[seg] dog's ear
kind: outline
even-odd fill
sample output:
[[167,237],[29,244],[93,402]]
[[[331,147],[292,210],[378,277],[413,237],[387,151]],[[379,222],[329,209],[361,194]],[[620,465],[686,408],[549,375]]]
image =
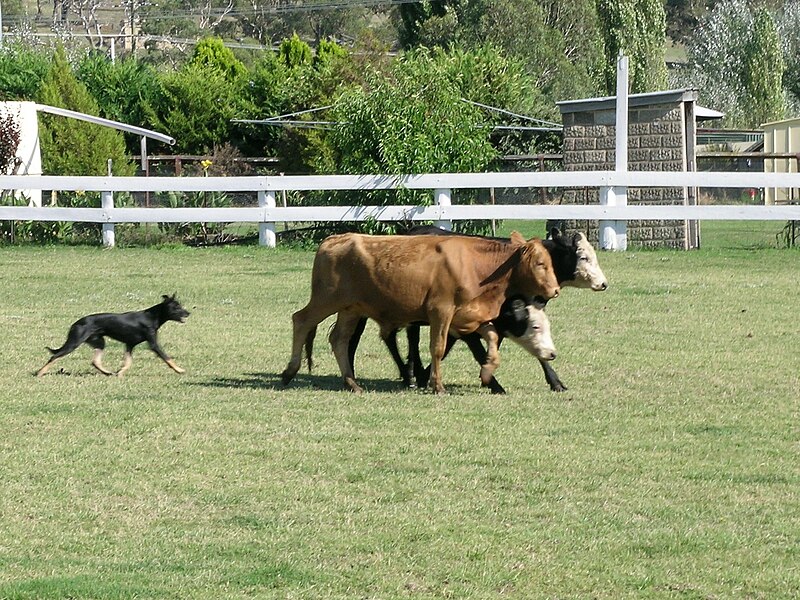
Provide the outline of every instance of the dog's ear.
[[165,302],[169,301],[171,299],[168,295],[164,294],[166,295],[162,295],[162,301]]

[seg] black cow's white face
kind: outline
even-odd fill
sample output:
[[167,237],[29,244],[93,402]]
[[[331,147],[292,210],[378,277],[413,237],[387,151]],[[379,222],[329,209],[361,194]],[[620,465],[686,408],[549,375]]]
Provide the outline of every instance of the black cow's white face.
[[576,249],[577,261],[574,279],[562,284],[581,288],[589,288],[595,291],[603,291],[607,289],[608,285],[607,279],[599,265],[596,252],[583,233],[575,233],[574,244]]
[[525,328],[518,337],[509,331],[507,334],[508,338],[512,340],[538,359],[547,361],[555,359],[556,355],[556,350],[551,335],[550,323],[548,317],[542,309],[530,304],[526,306],[527,312],[527,323]]

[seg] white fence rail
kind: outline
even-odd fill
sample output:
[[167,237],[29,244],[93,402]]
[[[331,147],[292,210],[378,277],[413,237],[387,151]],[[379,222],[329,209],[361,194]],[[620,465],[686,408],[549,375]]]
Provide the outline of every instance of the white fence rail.
[[[0,176],[0,190],[11,191],[36,189],[43,190],[101,192],[102,208],[72,208],[49,206],[0,206],[0,220],[24,220],[94,222],[104,224],[104,244],[113,245],[113,225],[118,223],[217,222],[250,222],[260,225],[260,244],[275,246],[274,224],[283,222],[362,221],[370,219],[381,221],[436,221],[442,223],[463,219],[586,219],[622,222],[647,219],[685,220],[800,220],[800,205],[746,206],[614,205],[602,203],[604,198],[624,197],[628,187],[762,188],[771,187],[800,188],[800,173],[743,173],[589,171],[584,172],[530,172],[405,175],[218,177],[75,177],[53,176]],[[451,189],[542,188],[599,188],[601,201],[600,205],[451,205]],[[288,191],[347,190],[362,192],[394,189],[430,190],[436,203],[430,206],[312,206],[284,207],[276,205],[276,192]],[[253,194],[253,206],[236,208],[114,208],[113,197],[114,192],[233,192]]]

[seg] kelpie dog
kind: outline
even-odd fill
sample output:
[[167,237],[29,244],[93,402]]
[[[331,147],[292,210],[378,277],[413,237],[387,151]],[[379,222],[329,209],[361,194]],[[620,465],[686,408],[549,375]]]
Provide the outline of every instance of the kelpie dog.
[[89,344],[94,350],[92,365],[107,376],[115,374],[104,368],[101,361],[105,346],[105,335],[126,344],[123,365],[117,374],[121,378],[132,364],[132,352],[135,346],[146,341],[151,349],[171,368],[177,373],[185,373],[163,350],[157,342],[157,331],[167,321],[185,322],[190,313],[184,309],[174,294],[172,296],[162,295],[162,302],[144,310],[121,313],[103,313],[88,315],[78,320],[70,327],[66,342],[58,349],[46,348],[52,353],[52,357],[36,374],[40,377],[45,374],[56,360],[70,353],[84,343]]

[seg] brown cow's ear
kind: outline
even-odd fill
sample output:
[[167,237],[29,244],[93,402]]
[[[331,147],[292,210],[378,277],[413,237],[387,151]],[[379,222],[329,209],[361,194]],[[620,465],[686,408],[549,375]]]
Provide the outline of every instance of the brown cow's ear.
[[518,245],[522,245],[526,244],[525,238],[517,231],[513,231],[510,236],[510,240],[512,244]]

